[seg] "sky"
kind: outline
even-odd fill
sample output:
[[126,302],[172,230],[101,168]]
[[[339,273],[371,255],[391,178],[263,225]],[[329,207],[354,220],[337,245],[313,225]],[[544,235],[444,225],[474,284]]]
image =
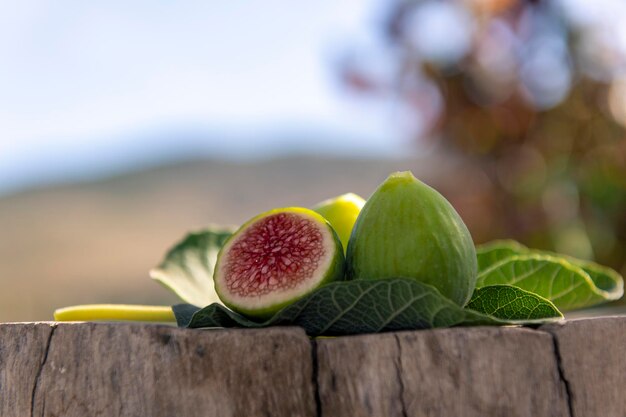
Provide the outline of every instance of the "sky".
[[392,155],[404,152],[407,144],[389,128],[388,109],[379,104],[361,105],[339,86],[332,67],[345,44],[367,42],[374,36],[376,1],[341,0],[296,1],[254,0],[204,1],[94,1],[68,0],[61,2],[0,0],[0,194],[33,185],[101,176],[166,160],[193,156],[238,158],[263,157],[292,151],[347,155]]

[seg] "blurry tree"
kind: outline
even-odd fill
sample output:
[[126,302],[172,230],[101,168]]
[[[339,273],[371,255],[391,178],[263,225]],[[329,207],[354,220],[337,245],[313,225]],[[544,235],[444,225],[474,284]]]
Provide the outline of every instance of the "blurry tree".
[[382,21],[377,46],[360,50],[350,50],[341,61],[341,79],[353,90],[379,99],[394,100],[404,125],[415,138],[424,141],[438,141],[446,152],[462,156],[474,168],[457,181],[466,183],[470,175],[479,175],[487,180],[472,182],[473,192],[482,197],[470,211],[473,216],[486,216],[481,228],[472,231],[477,241],[501,237],[513,237],[535,247],[548,248],[598,261],[626,271],[626,3],[622,0],[571,0],[553,1],[475,0],[456,1],[424,0],[392,2]]

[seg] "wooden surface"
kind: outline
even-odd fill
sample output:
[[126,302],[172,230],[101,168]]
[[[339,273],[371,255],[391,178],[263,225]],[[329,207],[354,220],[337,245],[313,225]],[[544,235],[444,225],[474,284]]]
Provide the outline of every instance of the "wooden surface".
[[0,325],[2,333],[0,407],[3,416],[184,416],[315,416],[311,345],[301,329],[189,331],[163,326],[87,324],[59,324],[53,330],[48,326],[49,340],[40,325]]
[[0,416],[27,416],[32,415],[31,410],[32,401],[39,387],[38,382],[52,331],[52,326],[45,324],[31,324],[27,325],[0,325]]
[[572,416],[576,417],[595,416],[626,416],[626,317],[613,317],[578,320],[541,327],[541,330],[549,332],[554,336],[558,349],[563,378],[566,382],[571,400]]
[[567,416],[567,401],[565,388],[561,382],[550,335],[526,329],[495,328],[462,328],[363,336],[320,341],[318,352],[322,414],[346,416],[494,416],[512,417],[519,416]]
[[477,416],[626,417],[626,317],[571,321],[538,329],[483,327],[390,333],[310,340],[300,328],[276,328],[260,330],[185,330],[166,326],[133,324],[56,324],[50,323],[0,324],[0,416],[211,416],[312,416],[371,416],[392,417],[435,416],[468,417]]

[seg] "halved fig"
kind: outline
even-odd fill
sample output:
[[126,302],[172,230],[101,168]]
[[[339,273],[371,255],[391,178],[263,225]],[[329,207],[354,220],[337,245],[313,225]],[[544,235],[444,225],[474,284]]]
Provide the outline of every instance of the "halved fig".
[[239,228],[225,243],[218,256],[214,275],[215,289],[224,304],[235,311],[250,317],[262,319],[268,318],[282,308],[305,296],[326,283],[344,278],[344,253],[337,234],[326,220],[314,211],[305,208],[291,207],[271,210],[255,217]]

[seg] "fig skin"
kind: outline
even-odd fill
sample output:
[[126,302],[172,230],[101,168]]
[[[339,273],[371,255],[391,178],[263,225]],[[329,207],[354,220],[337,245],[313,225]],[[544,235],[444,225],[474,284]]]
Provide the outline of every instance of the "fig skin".
[[353,228],[357,218],[366,201],[361,197],[353,193],[348,193],[322,201],[313,207],[313,210],[323,216],[331,225],[335,230],[341,242],[345,252],[347,249],[347,245]]
[[[223,304],[232,310],[253,319],[262,320],[268,319],[283,308],[306,296],[327,283],[345,279],[345,256],[338,236],[327,220],[319,214],[310,209],[298,207],[287,207],[274,209],[257,215],[245,223],[226,240],[217,257],[214,278],[215,290]],[[248,305],[244,302],[232,300],[228,292],[223,275],[222,259],[234,242],[251,226],[264,218],[281,213],[294,213],[312,220],[321,228],[325,228],[332,237],[332,252],[327,256],[333,256],[325,271],[318,270],[316,276],[323,275],[310,289],[302,289],[298,294],[259,306]]]
[[475,249],[470,233],[461,218],[449,202],[435,190],[415,178],[410,171],[393,173],[378,188],[363,207],[352,232],[346,253],[347,279],[374,279],[404,277],[412,278],[435,287],[445,296],[462,306],[468,302],[474,290],[477,277],[477,261]]

